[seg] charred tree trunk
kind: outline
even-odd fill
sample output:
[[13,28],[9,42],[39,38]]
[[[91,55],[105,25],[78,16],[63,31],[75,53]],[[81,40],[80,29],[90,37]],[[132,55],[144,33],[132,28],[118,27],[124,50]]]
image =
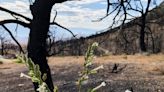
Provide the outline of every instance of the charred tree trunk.
[[[28,55],[32,60],[34,63],[39,65],[40,66],[40,70],[43,76],[44,72],[45,74],[46,72],[47,76],[46,82],[51,91],[53,92],[53,88],[54,89],[52,80],[51,75],[50,69],[47,63],[46,54],[47,54],[46,49],[46,42],[47,36],[49,29],[50,15],[53,4],[53,3],[50,2],[53,0],[35,0],[34,4],[30,6],[31,12],[33,16],[33,20],[31,22],[31,26],[29,38],[28,49]],[[35,88],[35,92],[38,87],[38,85],[37,83],[33,83]]]
[[147,51],[145,41],[145,34],[146,20],[146,14],[142,14],[141,20],[141,24],[140,27],[141,25],[140,36],[140,48],[141,52],[146,52]]
[[3,57],[4,53],[4,43],[2,38],[1,40],[1,54]]
[[155,52],[155,47],[153,34],[151,33],[152,45],[152,50],[154,54]]
[[151,1],[152,0],[148,0],[147,6],[144,14],[144,10],[142,10],[141,15],[142,13],[141,20],[141,24],[140,37],[140,46],[141,52],[146,52],[147,50],[145,42],[145,34],[146,22],[147,24],[146,20],[147,14],[148,14]]

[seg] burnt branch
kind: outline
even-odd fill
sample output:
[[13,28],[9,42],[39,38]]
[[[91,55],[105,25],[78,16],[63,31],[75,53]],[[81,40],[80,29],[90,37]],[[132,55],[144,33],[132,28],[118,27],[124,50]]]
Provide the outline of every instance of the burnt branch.
[[53,0],[54,5],[56,3],[62,3],[68,1],[81,1],[79,0]]
[[18,16],[23,18],[30,22],[31,20],[31,19],[20,14],[9,10],[2,7],[0,7],[0,10],[8,13],[12,15],[13,16],[15,16],[13,15]]
[[18,46],[20,50],[20,54],[21,52],[24,53],[24,52],[21,46],[17,40],[15,38],[9,29],[4,25],[1,26],[8,32],[11,37],[16,43]]
[[[0,21],[0,25],[11,23],[14,23],[22,25],[22,26],[30,28],[30,24],[29,23],[25,23],[25,22],[19,20],[15,17],[16,16],[18,16],[25,19],[30,22],[31,22],[31,19],[20,14],[9,10],[2,7],[0,7],[0,10],[8,13],[12,15],[12,17],[13,15],[15,19],[16,18],[15,20],[13,19],[9,19]],[[53,22],[50,23],[50,25],[55,25],[65,30],[66,30],[71,33],[73,37],[76,37],[76,35],[74,35],[74,33],[72,31],[65,27],[61,25],[56,22],[55,21],[56,15],[57,17],[57,11],[56,14],[54,18]],[[72,0],[58,0],[58,2],[67,1],[74,1]]]
[[6,19],[8,20],[4,20],[0,21],[0,25],[8,24],[11,23],[15,23],[23,26],[24,27],[30,28],[30,24],[28,23],[23,22],[18,20],[10,19]]
[[77,36],[69,29],[61,25],[56,22],[52,22],[49,24],[54,25],[55,25],[65,30],[66,30],[71,33],[74,38]]
[[54,23],[57,16],[57,14],[58,14],[56,10],[55,11],[55,15],[53,19],[53,21]]

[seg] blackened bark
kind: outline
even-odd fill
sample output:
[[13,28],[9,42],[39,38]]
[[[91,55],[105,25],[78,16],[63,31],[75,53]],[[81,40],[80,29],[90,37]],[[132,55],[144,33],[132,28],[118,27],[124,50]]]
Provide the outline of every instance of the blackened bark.
[[[47,63],[46,54],[46,44],[47,34],[49,30],[50,15],[53,4],[50,2],[53,0],[35,0],[35,3],[30,7],[32,15],[33,15],[33,20],[31,22],[31,29],[29,38],[28,49],[28,55],[32,60],[34,63],[39,65],[40,66],[40,70],[42,74],[46,73],[47,75],[47,77],[46,82],[51,91],[53,92],[54,87],[53,84],[52,80],[51,75],[50,69]],[[38,87],[38,84],[34,83],[35,88],[35,92]]]
[[154,54],[155,52],[155,48],[154,39],[152,33],[151,33],[152,45],[152,50]]
[[145,11],[142,10],[142,18],[141,16],[142,21],[141,19],[141,25],[140,38],[140,47],[142,52],[146,52],[147,50],[145,42],[145,34],[146,22],[146,18],[149,11],[149,7],[150,7],[151,0],[148,0],[148,2],[146,8],[145,13],[143,13]]
[[141,22],[142,26],[141,24],[140,37],[140,47],[142,52],[146,52],[148,50],[146,50],[145,37],[145,27],[146,23],[145,25],[146,21],[146,17],[143,13]]
[[3,37],[1,40],[1,54],[3,57],[4,53],[4,46]]

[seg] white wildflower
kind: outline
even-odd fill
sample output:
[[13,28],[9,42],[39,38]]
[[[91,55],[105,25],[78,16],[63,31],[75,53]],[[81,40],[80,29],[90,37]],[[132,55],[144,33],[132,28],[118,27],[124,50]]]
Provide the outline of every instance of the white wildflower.
[[91,45],[97,47],[98,47],[99,44],[96,42],[95,42]]
[[92,90],[93,92],[101,88],[102,87],[106,86],[106,84],[107,83],[103,82],[101,84],[93,89]]
[[22,74],[21,72],[20,77],[27,77],[25,78],[31,79],[31,77],[23,73]]
[[133,92],[127,89],[127,90],[124,91],[126,92]]
[[96,71],[100,69],[104,69],[104,66],[102,65],[94,69],[92,70],[95,71]]

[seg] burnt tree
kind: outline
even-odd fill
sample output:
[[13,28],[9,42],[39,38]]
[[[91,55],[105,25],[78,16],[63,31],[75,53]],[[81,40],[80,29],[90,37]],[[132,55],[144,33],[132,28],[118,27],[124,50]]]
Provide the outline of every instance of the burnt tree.
[[[72,34],[73,34],[70,30],[62,26],[54,21],[50,23],[50,16],[51,10],[54,4],[57,3],[61,3],[68,0],[35,0],[34,3],[31,3],[30,8],[33,18],[34,19],[31,19],[20,14],[9,10],[2,7],[0,7],[0,9],[1,11],[6,12],[12,15],[15,19],[8,19],[0,21],[0,25],[8,32],[13,39],[18,45],[22,51],[23,52],[22,48],[15,38],[14,37],[11,32],[5,25],[5,24],[14,23],[18,24],[24,27],[26,27],[30,29],[29,39],[28,48],[28,54],[29,58],[31,58],[36,65],[37,63],[40,67],[40,70],[42,74],[46,73],[47,75],[47,77],[46,82],[51,91],[53,92],[53,88],[54,89],[52,80],[51,75],[50,69],[47,63],[46,54],[47,56],[46,48],[46,44],[47,34],[49,30],[49,25],[56,25],[68,31]],[[35,88],[35,92],[38,87],[38,84],[34,83]],[[21,20],[17,20],[20,19],[18,18],[26,20],[27,22]]]
[[[48,36],[49,26],[52,24],[54,24],[72,33],[71,31],[55,22],[54,21],[50,23],[50,15],[52,7],[57,3],[61,3],[67,1],[73,1],[71,0],[35,0],[32,4],[31,2],[30,8],[33,18],[33,19],[28,18],[22,15],[0,7],[0,11],[4,11],[14,16],[15,17],[17,16],[22,18],[29,22],[29,23],[21,21],[17,19],[9,19],[1,21],[0,20],[0,25],[2,25],[4,29],[10,32],[10,31],[4,24],[10,23],[14,23],[22,25],[22,26],[30,28],[29,40],[28,47],[28,55],[32,60],[34,63],[39,65],[40,66],[40,70],[42,74],[46,73],[47,75],[47,77],[46,82],[51,91],[53,92],[54,87],[53,86],[50,69],[47,63],[46,54],[47,56],[46,45],[46,40]],[[107,2],[108,6],[113,5],[115,5],[116,6],[114,11],[116,10],[120,11],[124,11],[123,12],[124,17],[123,22],[124,25],[125,20],[127,17],[127,13],[126,11],[127,7],[126,7],[129,3],[128,1],[130,0],[120,0],[116,1],[119,3],[110,3],[109,0],[107,0]],[[107,16],[111,14],[113,12],[112,10],[110,14],[109,12],[109,7],[107,7]],[[35,92],[38,87],[38,84],[34,83],[35,88]],[[118,12],[114,18],[115,19],[119,12]]]
[[[47,77],[46,82],[52,92],[54,90],[51,76],[50,69],[47,63],[46,54],[46,42],[47,34],[49,30],[50,15],[51,9],[53,5],[50,1],[52,0],[47,1],[43,0],[36,0],[30,8],[33,16],[33,18],[31,22],[30,33],[29,37],[28,50],[28,55],[32,60],[34,63],[39,65],[40,66],[40,70],[42,74],[46,73],[47,75]],[[35,89],[39,88],[38,87],[38,84],[34,83]]]
[[[54,4],[57,3],[61,3],[65,1],[66,0],[35,0],[35,2],[30,6],[31,12],[33,16],[33,19],[31,20],[29,40],[28,47],[28,56],[31,58],[34,63],[39,65],[40,66],[40,70],[42,74],[46,73],[47,75],[47,77],[46,82],[51,91],[53,92],[54,87],[53,84],[51,76],[50,68],[49,68],[46,57],[47,52],[46,51],[46,43],[47,35],[49,30],[50,20],[50,16],[51,10]],[[34,83],[35,89],[35,91],[38,87],[38,84]]]
[[[146,52],[147,50],[145,39],[146,31],[146,27],[149,22],[147,19],[147,16],[150,11],[150,7],[152,6],[151,3],[156,4],[156,1],[154,0],[147,0],[147,1],[144,6],[144,1],[140,0],[118,0],[118,2],[114,0],[115,1],[110,0],[106,0],[108,1],[107,14],[106,16],[100,19],[101,20],[107,17],[115,12],[116,12],[115,17],[114,15],[112,26],[108,27],[111,28],[116,24],[116,26],[118,21],[119,23],[119,20],[122,24],[122,26],[120,26],[120,29],[124,29],[126,27],[124,27],[125,25],[124,24],[130,20],[138,19],[140,21],[138,21],[138,22],[134,24],[139,25],[140,29],[139,34],[139,41],[140,51],[142,52]],[[141,15],[139,18],[138,17],[137,13]],[[136,13],[132,14],[132,11]],[[112,7],[114,9],[109,9]]]

